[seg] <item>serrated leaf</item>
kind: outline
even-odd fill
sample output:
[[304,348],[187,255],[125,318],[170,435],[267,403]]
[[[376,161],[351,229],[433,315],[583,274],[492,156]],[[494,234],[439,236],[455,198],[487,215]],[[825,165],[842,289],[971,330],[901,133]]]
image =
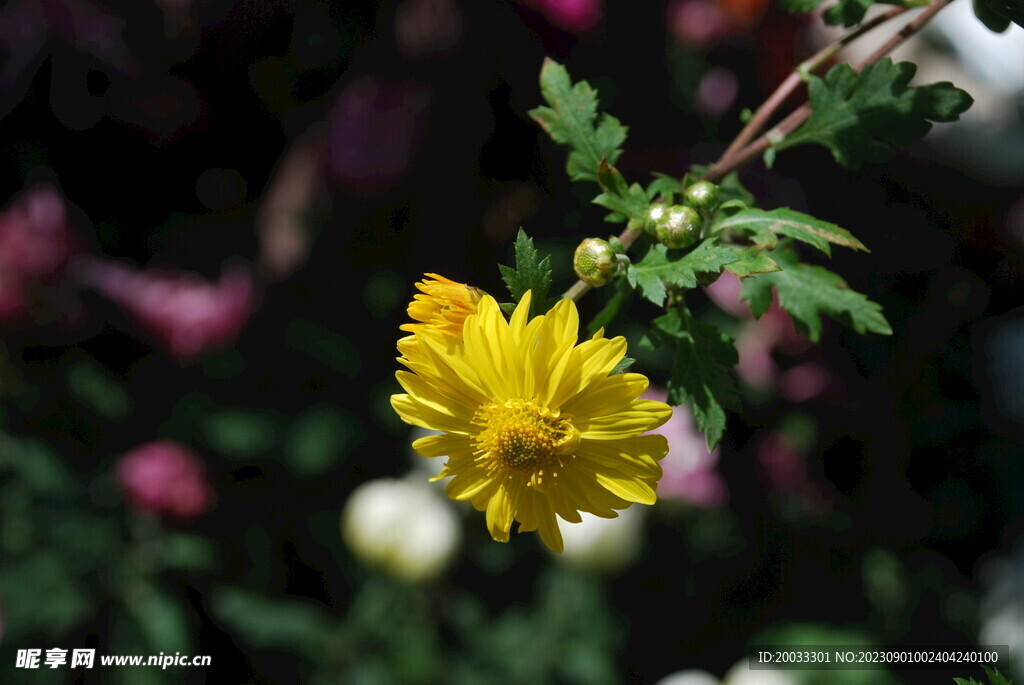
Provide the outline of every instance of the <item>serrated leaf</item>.
[[687,404],[694,416],[699,429],[705,433],[708,450],[712,449],[720,442],[726,423],[725,410],[739,411],[740,407],[739,389],[729,370],[739,359],[731,339],[713,327],[698,321],[683,307],[676,307],[652,321],[652,328],[640,345],[652,348],[675,345],[675,353],[671,374],[668,384],[668,401],[674,405]]
[[527,291],[532,291],[531,317],[546,312],[549,307],[548,296],[552,278],[552,272],[550,266],[550,255],[541,258],[532,241],[520,227],[515,244],[515,268],[499,265],[499,270],[514,300],[518,303]]
[[730,247],[719,245],[715,239],[711,238],[704,241],[688,253],[677,250],[668,250],[663,244],[652,245],[641,261],[627,269],[627,277],[629,284],[639,291],[643,297],[660,306],[664,303],[667,292],[666,285],[682,288],[695,288],[698,284],[698,274],[719,274],[724,266],[739,259],[738,253]]
[[755,316],[760,317],[771,305],[773,287],[778,294],[780,306],[792,316],[797,329],[813,341],[818,342],[822,329],[821,314],[846,322],[859,333],[873,332],[884,335],[892,335],[892,329],[882,313],[881,306],[853,290],[837,275],[819,266],[802,264],[793,249],[781,248],[772,254],[783,271],[753,276],[744,280],[741,299],[748,302]]
[[639,184],[635,183],[630,187],[620,172],[605,160],[602,160],[599,165],[598,178],[600,186],[604,192],[593,199],[594,203],[612,210],[624,219],[630,219],[641,221],[645,219],[649,203],[647,194]]
[[623,373],[631,367],[636,361],[636,359],[624,356],[615,366],[610,372],[609,375]]
[[858,75],[849,64],[836,65],[822,78],[810,76],[809,95],[813,110],[806,123],[774,146],[780,150],[804,144],[819,144],[829,148],[837,162],[851,169],[857,169],[865,162],[883,162],[891,157],[890,145],[903,145],[926,134],[935,122],[955,121],[973,102],[970,95],[947,82],[911,87],[907,87],[916,72],[916,66],[909,62],[893,63],[889,57],[873,65],[865,66]]
[[741,278],[749,277],[754,274],[775,272],[780,270],[779,265],[760,247],[755,245],[745,249],[735,248],[740,258],[736,261],[726,265],[726,269]]
[[831,255],[830,243],[856,250],[870,252],[863,244],[849,232],[835,224],[786,208],[779,208],[774,210],[748,209],[739,211],[717,222],[711,229],[715,233],[730,229],[747,231],[756,245],[771,248],[775,246],[779,235],[787,236],[813,246],[826,254]]
[[[835,25],[841,24],[846,27],[850,27],[861,22],[866,14],[867,10],[875,3],[875,0],[840,0],[837,4],[831,7],[824,13],[823,18],[826,24]],[[893,4],[902,4],[900,3],[890,3]]]
[[1004,676],[997,670],[984,665],[982,666],[990,681],[990,685],[1013,685],[1011,681]]
[[976,680],[972,678],[968,679],[955,677],[953,678],[955,685],[984,685]]
[[529,112],[530,116],[542,126],[555,142],[572,147],[567,163],[567,172],[571,180],[598,180],[598,168],[603,158],[613,165],[621,154],[621,147],[626,138],[627,130],[615,117],[607,114],[598,114],[597,92],[584,80],[573,84],[565,67],[547,57],[540,73],[541,93],[549,106],[537,107]]
[[649,183],[646,190],[647,196],[649,201],[653,201],[659,194],[669,204],[674,203],[674,196],[681,193],[682,184],[680,179],[660,172],[652,172],[656,179]]

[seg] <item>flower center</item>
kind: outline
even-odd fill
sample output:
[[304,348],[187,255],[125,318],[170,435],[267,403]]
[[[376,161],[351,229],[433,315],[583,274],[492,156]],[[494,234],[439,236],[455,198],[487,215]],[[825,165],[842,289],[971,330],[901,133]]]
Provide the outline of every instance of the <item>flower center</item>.
[[558,457],[571,454],[579,444],[580,435],[568,417],[560,417],[559,413],[526,400],[509,400],[502,403],[494,403],[480,407],[472,422],[484,428],[477,436],[475,441],[479,458],[485,459],[493,465],[519,471],[537,471],[549,466],[554,467]]

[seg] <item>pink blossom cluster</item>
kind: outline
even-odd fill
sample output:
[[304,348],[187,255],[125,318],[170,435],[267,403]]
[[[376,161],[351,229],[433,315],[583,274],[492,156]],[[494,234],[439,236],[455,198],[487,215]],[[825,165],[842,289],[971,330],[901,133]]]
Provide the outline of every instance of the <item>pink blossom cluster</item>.
[[802,354],[811,347],[810,342],[795,329],[792,318],[780,307],[776,297],[768,310],[759,318],[755,319],[749,307],[739,299],[742,286],[740,279],[726,270],[718,280],[706,289],[708,295],[720,308],[745,322],[736,342],[739,359],[737,372],[742,380],[752,387],[760,389],[778,389],[783,397],[793,402],[803,402],[819,395],[827,389],[833,376],[825,365],[817,361],[808,361],[781,372],[772,354],[777,351],[793,356]]
[[185,520],[194,518],[208,510],[212,502],[213,493],[206,477],[205,467],[196,454],[176,442],[161,440],[140,445],[123,456],[116,467],[116,475],[119,484],[134,507],[141,512],[168,515]]
[[71,256],[76,250],[76,241],[69,227],[64,203],[59,193],[51,186],[38,186],[29,190],[0,214],[0,322],[16,320],[26,313],[36,291],[59,280]]
[[123,308],[144,329],[151,333],[178,358],[189,358],[197,356],[212,348],[218,347],[233,339],[251,315],[254,303],[255,287],[251,274],[246,270],[239,268],[226,271],[215,284],[195,274],[165,269],[139,270],[107,260],[91,258],[80,260],[78,275],[82,282],[92,287]]
[[575,33],[584,32],[596,26],[602,17],[603,13],[603,6],[601,0],[521,0],[522,4],[529,6],[537,10],[552,24],[558,27]]
[[[679,501],[703,508],[714,508],[724,504],[728,496],[725,484],[716,469],[720,451],[718,447],[709,452],[704,435],[697,428],[688,407],[684,405],[675,408],[669,421],[653,432],[663,435],[668,440],[669,452],[660,462],[664,473],[658,485],[658,497]],[[667,392],[659,388],[650,388],[641,398],[663,402],[667,401]]]

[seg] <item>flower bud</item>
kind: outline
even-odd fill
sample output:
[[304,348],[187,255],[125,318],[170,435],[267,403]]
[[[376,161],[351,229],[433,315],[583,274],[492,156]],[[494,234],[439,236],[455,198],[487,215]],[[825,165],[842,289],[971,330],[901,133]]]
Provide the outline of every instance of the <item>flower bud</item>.
[[708,181],[698,181],[689,186],[685,192],[685,199],[691,206],[701,211],[709,212],[715,208],[719,202],[719,196],[718,187],[714,184]]
[[341,535],[353,554],[363,562],[379,568],[402,582],[415,583],[430,581],[437,577],[448,567],[460,542],[461,528],[452,508],[424,482],[383,478],[363,483],[348,496],[341,517]]
[[599,287],[608,283],[615,274],[617,265],[617,259],[615,251],[607,241],[596,238],[587,238],[580,243],[575,252],[573,264],[575,272],[579,279],[594,287]]
[[657,240],[671,249],[680,249],[687,248],[695,244],[700,236],[702,221],[697,211],[690,207],[683,205],[674,205],[665,209],[655,221],[654,225]]

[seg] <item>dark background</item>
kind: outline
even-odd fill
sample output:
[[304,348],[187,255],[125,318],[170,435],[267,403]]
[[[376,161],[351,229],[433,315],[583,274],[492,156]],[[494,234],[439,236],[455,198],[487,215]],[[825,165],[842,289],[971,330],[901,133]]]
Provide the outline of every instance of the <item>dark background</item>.
[[[664,2],[608,2],[598,23],[585,31],[561,27],[540,9],[510,2],[423,2],[348,3],[307,0],[183,2],[177,16],[150,2],[56,0],[40,3],[8,1],[0,12],[3,60],[1,196],[12,199],[39,181],[59,186],[84,252],[144,268],[169,267],[215,279],[232,260],[255,264],[260,278],[257,309],[233,342],[189,360],[175,359],[101,294],[81,289],[81,318],[30,317],[4,323],[3,433],[42,442],[82,486],[70,501],[39,500],[4,517],[31,526],[34,545],[66,553],[48,520],[87,516],[116,540],[91,562],[85,554],[66,562],[88,607],[65,623],[17,624],[18,595],[33,596],[4,571],[2,668],[10,669],[16,648],[94,646],[100,654],[162,651],[126,647],[122,560],[137,552],[132,509],[122,502],[110,475],[118,456],[155,437],[175,438],[201,454],[217,499],[213,510],[192,522],[164,522],[209,541],[214,563],[203,571],[155,567],[147,576],[175,608],[196,653],[213,655],[212,668],[158,674],[143,682],[456,682],[515,682],[522,672],[543,682],[653,682],[676,669],[701,668],[720,676],[773,629],[803,642],[872,640],[886,646],[975,645],[985,619],[985,560],[1010,553],[1020,529],[1020,416],[1003,398],[1019,372],[1021,178],[979,174],[986,161],[960,156],[978,130],[965,122],[940,145],[917,143],[885,165],[847,172],[818,147],[784,153],[770,172],[754,162],[741,175],[764,207],[789,206],[844,226],[872,249],[871,255],[836,253],[828,266],[885,308],[894,336],[862,338],[830,321],[820,345],[778,365],[817,359],[832,372],[826,392],[798,405],[767,391],[748,391],[743,415],[731,415],[718,466],[730,492],[723,508],[659,507],[649,517],[641,560],[615,576],[565,575],[530,535],[493,550],[480,514],[466,517],[463,548],[448,574],[425,587],[405,588],[360,565],[338,537],[337,518],[347,495],[359,482],[408,471],[408,430],[390,410],[397,331],[415,280],[431,271],[501,294],[496,263],[507,263],[519,225],[553,256],[557,290],[572,283],[569,255],[580,238],[617,231],[564,174],[564,155],[525,114],[541,102],[536,77],[545,54],[600,90],[602,106],[631,127],[620,169],[631,181],[712,161],[740,127],[740,109],[756,106],[807,50],[810,23],[751,5],[748,23],[706,45],[685,45],[667,28]],[[303,144],[317,152],[319,179],[303,209],[299,257],[275,268],[266,199],[290,152]],[[343,428],[330,463],[310,478],[281,456],[292,422],[314,410],[328,411]],[[85,358],[132,398],[130,414],[112,421],[83,404],[66,379],[70,360]],[[775,485],[757,455],[766,437],[795,425],[811,489],[793,493]],[[300,630],[322,649],[253,638],[253,624],[274,624],[294,601],[326,618]],[[713,116],[694,96],[694,85],[714,66],[734,75],[739,95]],[[620,328],[634,347],[656,308],[637,301]],[[135,681],[143,669],[88,673],[78,682]],[[225,609],[225,588],[243,588],[252,599],[239,617]],[[55,674],[15,672],[10,682],[77,682],[64,670]],[[664,386],[667,360],[653,353],[640,370]],[[551,645],[530,643],[531,629],[561,620]],[[345,102],[374,83],[369,115]],[[947,674],[899,673],[904,682],[952,682]],[[595,313],[605,295],[596,292],[582,302],[584,318]],[[591,676],[575,663],[594,663],[603,654],[608,667]],[[10,472],[0,482],[8,498],[22,485]],[[37,51],[15,29],[27,26],[41,38]],[[715,317],[703,293],[693,293],[693,307]],[[7,547],[0,565],[16,568],[20,554]]]

